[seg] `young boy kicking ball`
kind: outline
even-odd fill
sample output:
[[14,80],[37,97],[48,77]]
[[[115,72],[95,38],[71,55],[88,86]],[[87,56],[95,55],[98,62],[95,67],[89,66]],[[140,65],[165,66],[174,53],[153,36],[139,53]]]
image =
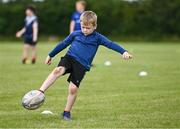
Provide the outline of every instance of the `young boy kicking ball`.
[[50,52],[45,61],[45,65],[46,64],[50,65],[53,57],[64,49],[69,45],[71,44],[71,45],[65,56],[61,58],[60,62],[57,66],[49,75],[42,85],[39,90],[42,92],[44,92],[54,83],[57,78],[68,73],[70,73],[70,75],[68,79],[69,85],[69,94],[67,98],[67,103],[65,107],[64,111],[62,115],[63,119],[68,120],[72,119],[71,118],[70,112],[75,101],[80,83],[82,80],[86,72],[90,70],[91,64],[99,46],[102,45],[119,53],[122,54],[122,55],[124,59],[128,59],[132,58],[132,55],[130,54],[124,49],[122,47],[111,41],[104,36],[95,31],[97,27],[97,16],[94,12],[90,11],[86,11],[80,16],[81,31],[75,31],[73,32],[61,42]]

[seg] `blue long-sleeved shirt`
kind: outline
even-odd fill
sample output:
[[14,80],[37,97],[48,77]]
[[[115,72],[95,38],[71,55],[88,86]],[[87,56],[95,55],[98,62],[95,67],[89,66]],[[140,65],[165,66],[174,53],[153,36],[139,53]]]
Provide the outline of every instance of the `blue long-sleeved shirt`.
[[86,36],[80,31],[74,31],[67,37],[56,46],[49,54],[50,57],[53,57],[61,51],[71,44],[71,45],[67,53],[67,55],[71,56],[72,57],[77,61],[83,65],[89,72],[91,65],[91,64],[99,46],[100,45],[102,45],[113,50],[122,54],[127,50],[124,49],[120,46],[106,38],[106,37],[95,31],[91,34]]

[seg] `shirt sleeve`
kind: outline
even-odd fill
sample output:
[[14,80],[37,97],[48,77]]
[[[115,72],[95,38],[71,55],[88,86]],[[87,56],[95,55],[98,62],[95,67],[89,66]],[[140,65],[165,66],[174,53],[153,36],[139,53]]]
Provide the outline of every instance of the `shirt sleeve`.
[[24,28],[26,25],[26,17],[24,20]]
[[98,39],[99,37],[99,41],[100,45],[102,45],[117,52],[121,54],[123,54],[126,50],[122,47],[116,43],[113,42],[104,36],[100,34],[99,35]]
[[33,22],[33,26],[38,28],[38,18],[36,17]]
[[75,17],[75,13],[73,13],[71,17],[71,20],[75,21],[76,20]]
[[34,20],[34,22],[37,22],[38,24],[38,18],[37,16]]
[[62,41],[58,43],[58,44],[49,54],[50,57],[53,57],[64,49],[71,44],[74,38],[75,34],[75,32],[72,33],[68,36]]

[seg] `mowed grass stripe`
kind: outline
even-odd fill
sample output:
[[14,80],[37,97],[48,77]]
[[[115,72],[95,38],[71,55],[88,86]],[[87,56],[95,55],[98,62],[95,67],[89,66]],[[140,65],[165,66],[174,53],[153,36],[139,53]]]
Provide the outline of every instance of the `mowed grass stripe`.
[[[66,49],[55,57],[51,66],[44,65],[44,60],[49,52],[55,45],[55,43],[44,43],[40,42],[38,45],[38,62],[34,65],[21,65],[22,43],[6,42],[0,44],[0,101],[0,128],[180,128],[180,60],[180,44],[176,43],[123,43],[122,45],[134,55],[134,59],[130,61],[124,61],[119,54],[101,46],[94,60],[95,67],[88,72],[81,84],[77,100],[73,108],[72,113],[73,120],[69,122],[60,119],[60,114],[63,110],[66,102],[67,92],[67,75],[60,78],[57,81],[46,93],[46,100],[43,106],[36,110],[32,111],[24,109],[21,105],[21,99],[24,94],[30,90],[39,88],[43,81],[57,64],[61,56],[65,55]],[[143,70],[148,72],[148,77],[139,77],[138,73]],[[45,110],[51,110],[55,115],[42,115],[41,112]],[[104,62],[108,60],[113,64],[110,67],[104,66]]]

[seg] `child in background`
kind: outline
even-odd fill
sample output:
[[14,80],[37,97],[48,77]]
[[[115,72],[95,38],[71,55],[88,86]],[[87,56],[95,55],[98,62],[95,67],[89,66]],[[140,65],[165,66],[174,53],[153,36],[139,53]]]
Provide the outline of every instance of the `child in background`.
[[80,18],[81,14],[85,11],[86,6],[86,2],[84,0],[80,0],[76,2],[76,10],[72,15],[70,25],[70,33],[72,33],[72,32],[77,30],[81,30],[80,23]]
[[75,31],[71,33],[50,52],[45,61],[45,65],[46,64],[50,65],[53,57],[56,55],[68,46],[71,45],[65,56],[61,58],[60,62],[57,66],[49,75],[42,85],[39,90],[43,93],[56,81],[56,79],[68,73],[70,73],[69,77],[68,78],[69,85],[68,89],[69,93],[67,98],[67,102],[63,113],[62,114],[62,118],[66,120],[71,120],[71,116],[70,112],[74,103],[75,102],[79,87],[81,82],[87,71],[90,71],[91,65],[99,46],[102,45],[117,52],[121,54],[124,59],[128,59],[132,58],[132,55],[130,54],[123,48],[117,44],[111,41],[104,36],[97,32],[96,33],[97,23],[97,16],[94,12],[90,11],[86,11],[81,15],[80,19],[81,29],[80,31]]
[[[80,18],[81,14],[85,11],[86,6],[86,2],[84,0],[80,0],[76,2],[76,11],[72,14],[71,18],[70,27],[70,33],[72,33],[74,31],[81,30],[80,22]],[[96,66],[92,63],[91,66],[94,67]]]
[[38,25],[37,16],[35,14],[35,8],[32,6],[28,6],[26,9],[25,14],[26,12],[25,24],[23,28],[21,30],[16,33],[16,37],[20,37],[23,36],[24,40],[23,52],[22,63],[25,64],[27,63],[29,55],[29,50],[32,49],[32,59],[31,61],[33,65],[36,61],[37,55],[37,51],[36,47],[38,35]]

